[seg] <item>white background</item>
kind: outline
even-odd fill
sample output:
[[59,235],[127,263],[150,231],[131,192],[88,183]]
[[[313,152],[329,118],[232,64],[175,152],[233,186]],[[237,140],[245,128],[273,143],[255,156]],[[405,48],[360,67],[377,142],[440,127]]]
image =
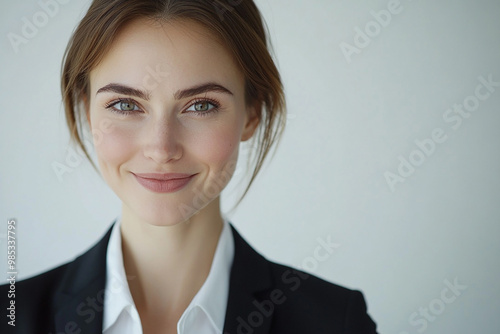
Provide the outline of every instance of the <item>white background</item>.
[[[474,94],[480,75],[500,83],[500,1],[459,1],[401,0],[401,12],[348,61],[340,47],[342,42],[354,45],[355,28],[373,27],[371,12],[386,9],[390,1],[262,0],[258,3],[268,23],[286,89],[289,114],[286,132],[272,162],[260,175],[244,202],[227,216],[253,246],[272,260],[300,267],[330,281],[364,291],[370,313],[383,333],[497,333],[500,326],[499,256],[500,252],[500,86],[455,130],[443,118],[445,111]],[[120,211],[120,202],[85,160],[59,181],[51,164],[66,161],[69,147],[59,88],[61,58],[71,33],[88,6],[88,1],[71,1],[61,6],[56,14],[16,52],[6,36],[11,32],[22,36],[23,16],[31,21],[42,9],[36,0],[2,2],[0,6],[0,92],[1,96],[0,139],[2,162],[0,166],[1,272],[6,272],[6,220],[17,218],[18,278],[26,278],[72,259],[99,239]],[[414,141],[429,138],[435,128],[441,128],[447,137],[403,183],[397,183],[392,192],[383,174],[387,171],[398,174],[399,155],[406,159],[418,148]],[[442,289],[455,280],[466,287],[454,301],[439,310]],[[320,238],[340,245],[327,260],[314,263],[312,259]],[[426,321],[418,312],[430,307],[438,313]],[[224,196],[227,208],[234,194]],[[408,319],[414,314],[417,324]]]

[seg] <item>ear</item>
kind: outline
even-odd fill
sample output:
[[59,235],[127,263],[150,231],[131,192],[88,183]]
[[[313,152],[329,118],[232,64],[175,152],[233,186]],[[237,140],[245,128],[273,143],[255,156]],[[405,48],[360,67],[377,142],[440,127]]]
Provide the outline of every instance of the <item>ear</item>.
[[242,132],[241,141],[247,141],[252,137],[256,130],[260,122],[261,118],[262,108],[262,104],[259,102],[257,102],[252,105],[247,106],[246,111],[246,115],[245,124]]

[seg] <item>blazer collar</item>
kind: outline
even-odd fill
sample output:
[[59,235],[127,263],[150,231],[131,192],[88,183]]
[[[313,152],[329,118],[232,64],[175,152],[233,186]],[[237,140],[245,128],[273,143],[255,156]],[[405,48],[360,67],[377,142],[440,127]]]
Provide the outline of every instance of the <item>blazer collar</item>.
[[[112,228],[111,226],[102,239],[95,244],[92,248],[69,264],[55,295],[55,326],[56,332],[64,332],[77,331],[81,328],[81,333],[102,333],[103,314],[106,276],[106,255],[107,247]],[[229,292],[223,334],[229,334],[247,332],[258,334],[264,334],[269,333],[272,317],[259,308],[261,301],[267,297],[272,284],[272,277],[269,262],[259,254],[244,240],[231,223],[230,224],[234,239],[235,250],[233,263],[231,268]]]
[[55,297],[55,321],[56,333],[76,332],[80,329],[82,333],[102,333],[103,310],[106,276],[106,255],[107,247],[112,228],[111,226],[102,239],[95,244],[92,248],[69,263]]
[[230,275],[230,281],[228,301],[226,312],[224,330],[223,334],[249,333],[258,334],[262,334],[269,333],[272,317],[272,313],[263,312],[259,306],[263,299],[269,296],[268,292],[272,286],[272,277],[269,262],[261,255],[254,250],[241,236],[231,223],[231,228],[233,233],[235,246],[235,253]]

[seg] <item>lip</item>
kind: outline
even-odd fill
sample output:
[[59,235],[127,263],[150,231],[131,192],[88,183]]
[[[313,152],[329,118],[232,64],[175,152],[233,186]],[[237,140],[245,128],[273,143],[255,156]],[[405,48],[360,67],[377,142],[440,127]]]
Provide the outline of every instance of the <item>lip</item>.
[[138,182],[140,184],[145,188],[153,192],[158,193],[172,193],[180,190],[186,186],[196,174],[170,173],[132,173]]

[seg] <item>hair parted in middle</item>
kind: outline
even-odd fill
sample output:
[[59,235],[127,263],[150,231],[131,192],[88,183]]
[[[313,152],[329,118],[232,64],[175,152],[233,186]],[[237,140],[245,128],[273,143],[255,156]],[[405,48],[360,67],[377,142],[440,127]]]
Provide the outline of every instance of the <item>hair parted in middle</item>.
[[63,61],[61,80],[61,86],[66,118],[71,138],[80,148],[95,168],[94,164],[84,144],[83,135],[84,124],[88,126],[86,119],[90,96],[90,73],[104,57],[120,30],[126,25],[136,19],[146,18],[158,23],[179,21],[199,23],[204,27],[226,47],[243,73],[245,80],[245,99],[247,105],[255,106],[259,119],[259,125],[252,139],[252,147],[257,147],[256,151],[250,151],[249,164],[253,164],[253,171],[249,182],[238,203],[243,199],[260,170],[273,145],[276,146],[284,130],[286,119],[286,106],[283,86],[279,72],[273,60],[262,15],[252,0],[226,1],[220,0],[94,0],[69,41]]

